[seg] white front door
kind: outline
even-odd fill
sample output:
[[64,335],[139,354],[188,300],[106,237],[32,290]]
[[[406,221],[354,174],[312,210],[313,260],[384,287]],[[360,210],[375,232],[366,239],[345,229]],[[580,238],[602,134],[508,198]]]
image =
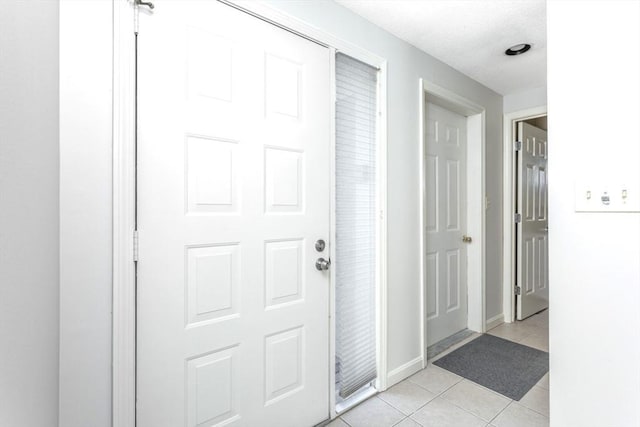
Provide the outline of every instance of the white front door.
[[137,362],[137,427],[218,426],[311,426],[329,418],[329,273],[315,269],[316,258],[329,256],[314,249],[316,239],[328,240],[330,216],[330,161],[331,119],[330,50],[216,1],[155,1],[154,13],[140,14],[139,53],[138,227],[139,231]]
[[426,287],[427,345],[431,345],[460,331],[467,327],[467,252],[463,237],[466,231],[466,117],[431,103],[427,103],[425,123],[426,141],[426,183],[426,213],[425,217],[426,239],[426,257],[425,261]]
[[519,122],[518,127],[518,138],[522,143],[522,147],[518,154],[518,211],[521,216],[521,221],[517,225],[517,286],[519,286],[519,296],[516,292],[518,321],[524,319],[548,307],[549,290],[548,285],[548,226],[547,185],[547,132],[524,122]]

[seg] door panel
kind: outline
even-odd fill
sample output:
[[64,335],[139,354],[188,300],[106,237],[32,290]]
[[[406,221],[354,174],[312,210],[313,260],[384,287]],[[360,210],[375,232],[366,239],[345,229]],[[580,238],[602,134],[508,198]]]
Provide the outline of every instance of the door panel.
[[462,237],[466,230],[466,118],[432,103],[427,103],[426,112],[426,136],[425,179],[426,215],[425,219],[426,241],[426,250],[425,269],[426,277],[427,345],[431,345],[467,327],[467,252]]
[[521,320],[548,307],[548,255],[547,180],[547,132],[522,121],[518,126],[519,139],[522,143],[522,149],[518,154],[518,204],[522,217],[521,223],[517,224],[517,283],[521,288],[521,294],[516,296],[517,306],[517,318]]
[[153,14],[141,14],[139,46],[138,226],[140,238],[140,256],[138,266],[138,298],[137,425],[142,427],[235,425],[240,426],[311,426],[329,418],[328,316],[329,274],[315,269],[315,239],[329,237],[331,96],[329,50],[216,1],[157,1]]

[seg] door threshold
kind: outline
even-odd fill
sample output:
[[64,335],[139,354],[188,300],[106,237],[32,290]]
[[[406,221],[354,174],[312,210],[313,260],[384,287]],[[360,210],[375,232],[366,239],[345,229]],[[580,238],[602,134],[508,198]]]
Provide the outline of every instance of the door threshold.
[[453,346],[463,341],[474,334],[474,332],[466,328],[432,345],[427,348],[427,360],[431,360],[435,357],[447,350]]
[[346,399],[336,403],[336,414],[340,414],[350,409],[359,404],[365,400],[377,394],[377,391],[374,386],[370,384],[370,385],[364,387]]

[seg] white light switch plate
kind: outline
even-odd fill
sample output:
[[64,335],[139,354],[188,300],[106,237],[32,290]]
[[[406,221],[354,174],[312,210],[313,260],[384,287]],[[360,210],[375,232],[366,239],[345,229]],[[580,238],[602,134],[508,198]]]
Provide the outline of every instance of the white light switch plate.
[[575,212],[640,212],[640,184],[631,185],[628,183],[599,183],[577,182],[575,186]]

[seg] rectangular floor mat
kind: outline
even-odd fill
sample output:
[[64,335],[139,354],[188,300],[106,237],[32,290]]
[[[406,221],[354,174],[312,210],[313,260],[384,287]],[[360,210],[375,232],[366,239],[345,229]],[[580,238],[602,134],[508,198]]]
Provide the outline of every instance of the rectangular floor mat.
[[547,352],[542,351],[491,335],[484,334],[433,363],[437,366],[443,368],[512,399],[519,400],[548,372],[549,356]]

